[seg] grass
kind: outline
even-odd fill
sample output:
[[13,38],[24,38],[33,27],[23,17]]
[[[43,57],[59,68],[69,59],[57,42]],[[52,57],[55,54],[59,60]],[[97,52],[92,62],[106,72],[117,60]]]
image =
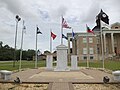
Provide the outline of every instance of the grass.
[[[120,61],[106,60],[105,60],[104,64],[104,68],[111,70],[120,70]],[[89,64],[90,67],[99,68],[103,68],[103,62],[101,61],[93,61],[89,62]],[[81,66],[86,67],[87,65],[87,63],[85,62],[80,62],[79,61],[78,66]]]
[[[13,62],[0,62],[0,70],[18,70],[19,68],[19,61],[15,63],[15,67],[13,67]],[[120,70],[120,61],[106,60],[105,63],[105,67],[106,69],[115,70]],[[22,65],[21,63],[22,67],[23,68],[34,68],[35,66],[35,61],[28,61],[22,60]],[[102,68],[102,61],[92,61],[90,62],[89,63],[90,68],[91,67],[98,68]],[[38,67],[44,67],[47,65],[45,63],[47,62],[45,61],[40,60],[39,62],[38,60]],[[79,67],[86,67],[87,65],[85,61],[80,61],[78,64]],[[70,63],[67,64],[70,66]]]
[[[0,62],[0,70],[18,70],[19,68],[19,61],[16,61],[15,63],[15,67],[13,67],[13,62],[12,61],[10,62]],[[35,61],[28,61],[22,60],[21,64],[21,68],[34,68],[35,66]],[[46,65],[45,66],[45,61],[38,61],[38,62],[37,66],[40,67],[45,67]]]

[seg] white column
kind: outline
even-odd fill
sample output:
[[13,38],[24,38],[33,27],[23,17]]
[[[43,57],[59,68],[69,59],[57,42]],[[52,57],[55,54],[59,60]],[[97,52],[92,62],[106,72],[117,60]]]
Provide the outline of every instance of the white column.
[[71,70],[80,70],[78,68],[77,55],[71,55]]
[[72,38],[72,54],[74,54],[74,40]]
[[113,33],[111,33],[111,37],[112,49],[113,56],[115,53],[114,50],[115,52],[114,47],[114,40]]
[[106,58],[106,33],[103,34],[104,40],[104,51],[105,49],[104,53]]
[[70,37],[68,37],[68,61],[70,61]]
[[68,54],[70,54],[70,37],[68,37]]
[[52,70],[53,68],[53,55],[47,55],[46,64],[46,69],[48,70]]

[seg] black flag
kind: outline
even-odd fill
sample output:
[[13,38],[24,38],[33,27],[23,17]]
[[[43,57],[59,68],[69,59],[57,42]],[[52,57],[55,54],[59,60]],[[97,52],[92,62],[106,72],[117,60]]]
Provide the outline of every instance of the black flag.
[[42,34],[42,33],[39,28],[38,26],[37,28],[37,34]]

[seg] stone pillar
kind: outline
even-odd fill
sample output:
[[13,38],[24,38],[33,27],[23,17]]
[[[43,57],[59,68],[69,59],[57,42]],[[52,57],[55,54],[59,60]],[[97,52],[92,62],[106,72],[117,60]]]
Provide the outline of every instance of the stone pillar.
[[53,55],[47,55],[46,64],[46,69],[48,70],[52,70],[53,68]]
[[68,54],[70,54],[70,37],[68,37]]
[[114,40],[113,33],[111,33],[111,37],[112,49],[112,54],[114,55],[115,54],[114,45]]
[[80,70],[78,68],[77,55],[71,55],[71,70]]
[[68,61],[70,61],[70,37],[68,37]]
[[76,40],[72,39],[72,54],[75,55],[75,41]]
[[106,33],[103,34],[104,42],[104,52],[106,58]]
[[53,70],[56,71],[69,71],[68,67],[66,66],[68,65],[67,60],[67,50],[68,48],[64,45],[60,45],[56,47],[57,49],[57,65],[55,69]]

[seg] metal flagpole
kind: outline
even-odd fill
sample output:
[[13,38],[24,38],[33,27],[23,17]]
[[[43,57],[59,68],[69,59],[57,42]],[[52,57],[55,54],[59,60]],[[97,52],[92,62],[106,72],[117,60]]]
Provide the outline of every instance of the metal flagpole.
[[23,26],[22,31],[21,44],[21,48],[20,55],[20,59],[19,70],[21,69],[21,64],[22,56],[22,52],[23,40],[23,36],[25,28],[24,23],[24,19],[23,22]]
[[87,43],[87,68],[89,68],[89,44],[88,46],[89,42],[88,33],[87,31],[87,38],[86,36],[87,41],[86,45]]
[[14,56],[13,67],[15,67],[16,55],[16,48],[17,36],[17,31],[18,25],[18,21],[16,21],[16,26],[15,39],[15,47]]
[[100,28],[101,40],[101,46],[102,54],[103,66],[103,70],[104,68],[104,55],[103,42],[102,31],[101,22],[101,18],[100,21]]
[[50,29],[50,51],[52,54],[52,36],[51,38],[52,29]]
[[16,25],[15,38],[15,47],[14,54],[13,67],[15,67],[16,55],[16,48],[17,36],[18,27],[18,23],[21,19],[17,14],[16,16]]
[[[37,68],[37,30],[36,31],[36,48],[35,59],[35,68]],[[37,28],[37,24],[36,27]]]
[[73,32],[73,27],[72,30],[72,39],[74,39]]
[[62,36],[63,32],[63,17],[62,15],[62,19],[61,28],[61,45],[63,45],[63,40]]

